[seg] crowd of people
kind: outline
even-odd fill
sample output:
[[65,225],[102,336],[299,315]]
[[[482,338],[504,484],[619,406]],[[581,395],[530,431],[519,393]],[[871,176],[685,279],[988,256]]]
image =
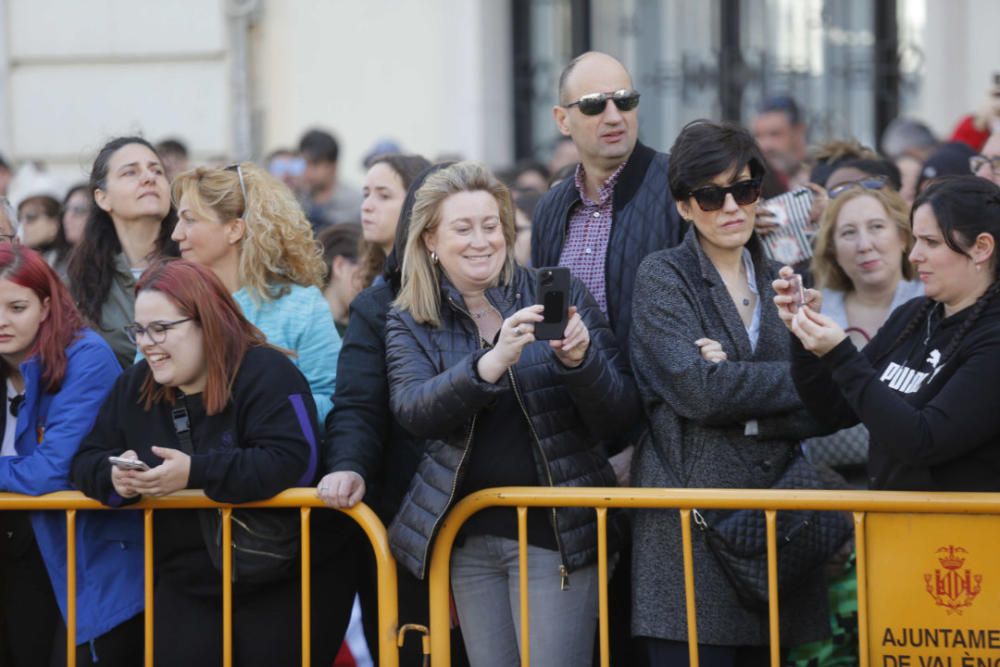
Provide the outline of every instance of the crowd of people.
[[[886,129],[880,152],[845,138],[810,147],[805,117],[791,96],[771,97],[748,127],[704,118],[688,123],[666,153],[638,141],[640,94],[625,66],[607,54],[589,51],[565,65],[552,114],[560,136],[549,165],[526,161],[502,172],[462,159],[432,160],[385,145],[367,157],[363,190],[353,191],[340,177],[338,142],[325,130],[309,130],[295,149],[274,150],[264,161],[193,166],[182,141],[115,137],[97,153],[87,182],[58,194],[43,180],[0,209],[1,491],[35,495],[74,488],[113,508],[194,488],[226,504],[264,500],[289,487],[312,487],[332,509],[368,503],[386,525],[399,572],[399,623],[428,624],[428,557],[443,516],[463,496],[496,486],[769,488],[802,459],[832,488],[950,491],[1000,491],[1000,417],[982,405],[1000,368],[1000,87],[992,88],[982,111],[962,118],[951,141],[941,142],[920,122],[900,118]],[[538,665],[578,667],[593,661],[600,586],[611,585],[612,664],[661,666],[689,664],[680,522],[675,512],[644,510],[612,516],[612,580],[599,581],[596,521],[592,509],[534,509],[527,514],[531,660]],[[299,519],[294,510],[236,510],[233,515],[233,650],[238,666],[301,663]],[[154,513],[154,654],[157,665],[216,665],[222,656],[220,523],[218,511]],[[59,664],[66,661],[66,528],[58,512],[0,512],[0,667]],[[137,512],[81,512],[77,522],[77,664],[140,665],[144,649],[142,516]],[[509,667],[520,662],[518,523],[514,509],[494,508],[477,513],[462,529],[451,560],[454,665]],[[337,658],[357,595],[370,650],[377,658],[374,560],[364,535],[339,512],[314,512],[311,547],[312,663],[329,667]],[[787,664],[849,664],[858,647],[849,622],[854,562],[849,541],[781,592],[782,655]],[[700,665],[768,665],[768,612],[748,603],[707,539],[694,535]],[[563,313],[546,312],[539,291],[539,268],[569,269]],[[799,223],[807,239],[806,258],[783,266],[772,239]],[[773,203],[790,196],[809,202],[797,223]],[[402,647],[402,665],[422,664],[419,640]],[[566,325],[551,341],[541,328],[562,316]],[[11,167],[0,159],[0,191]]]

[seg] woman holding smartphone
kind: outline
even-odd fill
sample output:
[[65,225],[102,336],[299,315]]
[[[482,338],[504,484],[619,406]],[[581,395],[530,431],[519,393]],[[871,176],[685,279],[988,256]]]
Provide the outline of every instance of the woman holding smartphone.
[[779,315],[794,335],[793,379],[809,411],[829,428],[842,428],[863,422],[870,434],[869,479],[872,489],[935,491],[1000,491],[1000,417],[990,398],[1000,367],[1000,312],[997,241],[1000,236],[1000,187],[976,176],[958,176],[934,183],[915,199],[911,219],[914,247],[909,253],[926,294],[897,308],[863,351],[857,350],[844,330],[831,318],[821,313],[822,296],[814,290],[807,290],[805,306],[796,307],[789,289],[790,268],[782,269],[782,277],[774,282]]
[[[615,478],[602,444],[632,425],[639,411],[634,386],[603,314],[580,281],[572,281],[568,294],[569,320],[559,340],[537,340],[535,333],[544,318],[537,299],[534,273],[516,266],[512,257],[516,235],[510,193],[483,165],[462,161],[430,175],[417,192],[403,263],[402,287],[386,324],[386,351],[392,412],[407,431],[426,440],[419,466],[388,533],[397,561],[422,580],[435,527],[453,503],[478,490],[499,486],[614,486]],[[592,510],[568,508],[528,512],[527,522],[533,662],[550,666],[589,664],[597,615],[596,521]],[[478,513],[466,523],[451,562],[451,583],[470,662],[477,667],[519,663],[518,528],[514,511],[495,507]]]
[[[39,254],[26,247],[2,242],[0,250],[0,393],[4,396],[0,413],[3,437],[0,453],[0,491],[36,495],[72,489],[69,476],[72,459],[90,428],[103,401],[121,371],[112,349],[93,331],[86,329],[66,287]],[[0,664],[22,666],[65,664],[66,564],[66,522],[62,512],[0,511],[0,603],[5,624],[0,630]],[[142,548],[141,517],[136,513],[79,512],[76,525],[77,561],[77,664],[140,664],[142,655]]]
[[[186,488],[201,489],[218,502],[238,503],[266,499],[287,488],[314,484],[317,468],[317,427],[315,406],[306,381],[284,352],[267,345],[262,332],[247,321],[225,287],[208,268],[181,260],[151,266],[137,285],[135,320],[127,329],[145,358],[120,377],[73,463],[73,479],[84,493],[113,507],[136,501],[143,496],[162,497]],[[211,554],[219,545],[209,544],[198,512],[163,511],[155,513],[155,654],[157,665],[218,665],[222,658],[221,573]],[[233,650],[236,665],[291,665],[300,662],[300,601],[297,556],[281,560],[256,576],[244,574],[241,554],[234,550],[233,615]],[[329,545],[334,537],[317,516],[313,523],[312,580],[313,664],[329,666],[340,645],[354,593],[352,576],[344,576],[344,564],[331,556]],[[124,470],[112,465],[108,456],[141,459],[151,468],[147,471]],[[282,526],[298,525],[298,514],[289,509]],[[241,531],[233,521],[234,537]],[[134,584],[141,590],[142,576]]]
[[[632,364],[650,423],[650,433],[636,449],[631,476],[638,487],[770,488],[796,454],[799,440],[817,430],[805,413],[789,376],[788,335],[769,303],[777,267],[767,260],[753,229],[765,162],[749,131],[734,124],[699,120],[686,125],[673,145],[668,173],[670,190],[681,214],[692,226],[680,246],[649,255],[640,266],[633,306]],[[675,512],[637,511],[633,525],[633,635],[641,639],[651,666],[686,665],[689,659],[679,518]],[[766,612],[745,607],[702,538],[693,540],[699,648],[702,665],[767,664],[769,640]],[[781,640],[790,646],[824,637],[829,633],[822,571],[781,596]]]

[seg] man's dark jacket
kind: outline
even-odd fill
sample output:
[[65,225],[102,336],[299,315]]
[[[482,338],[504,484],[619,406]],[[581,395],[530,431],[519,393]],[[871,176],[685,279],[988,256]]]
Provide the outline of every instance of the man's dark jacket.
[[[638,142],[616,183],[613,198],[613,221],[606,255],[605,276],[608,318],[620,347],[627,352],[630,332],[632,295],[639,265],[646,256],[656,251],[678,245],[687,226],[681,219],[669,191],[667,180],[668,156]],[[538,267],[558,265],[567,234],[571,211],[581,199],[573,178],[567,178],[546,194],[537,207],[533,221],[532,236],[532,265]]]

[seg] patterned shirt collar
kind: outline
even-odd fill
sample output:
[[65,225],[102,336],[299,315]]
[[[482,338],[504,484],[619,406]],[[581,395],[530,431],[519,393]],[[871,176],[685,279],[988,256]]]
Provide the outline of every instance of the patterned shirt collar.
[[582,201],[589,205],[602,205],[606,203],[613,194],[614,188],[620,175],[624,168],[625,163],[623,163],[609,176],[600,188],[598,192],[598,201],[594,202],[589,199],[586,194],[585,183],[585,171],[582,163],[578,163],[575,173],[575,184]]

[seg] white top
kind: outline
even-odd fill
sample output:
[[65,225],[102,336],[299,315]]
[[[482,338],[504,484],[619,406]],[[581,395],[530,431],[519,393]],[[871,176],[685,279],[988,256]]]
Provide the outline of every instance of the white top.
[[0,456],[16,456],[17,454],[15,447],[15,437],[17,425],[17,418],[11,414],[11,399],[19,394],[8,378],[6,382],[7,390],[6,412],[7,412],[3,437],[2,446],[0,449]]

